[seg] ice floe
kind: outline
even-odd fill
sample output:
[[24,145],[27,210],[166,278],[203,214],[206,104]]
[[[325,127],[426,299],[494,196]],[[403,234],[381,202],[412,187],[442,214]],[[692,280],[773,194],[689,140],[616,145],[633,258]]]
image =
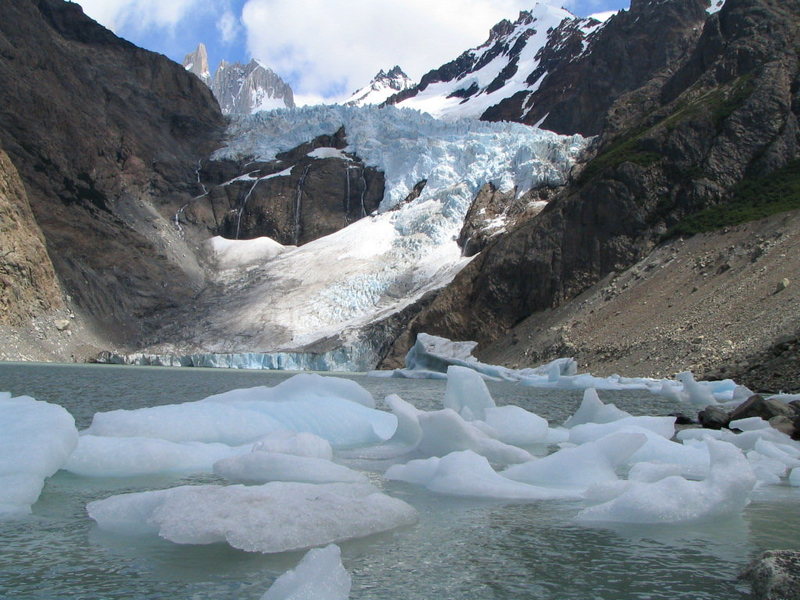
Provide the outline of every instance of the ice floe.
[[37,501],[44,485],[44,480],[60,469],[77,444],[78,434],[73,417],[63,407],[24,396],[12,398],[10,393],[0,392],[0,463],[0,519],[22,516],[31,513],[31,505]]
[[300,550],[375,534],[415,523],[417,518],[416,510],[401,500],[387,496],[368,484],[318,484],[273,482],[261,486],[217,485],[183,486],[164,490],[122,494],[89,503],[86,511],[101,529],[123,535],[155,535],[178,544],[207,544],[225,542],[235,548],[250,552],[273,553]]
[[316,483],[369,483],[364,474],[326,459],[255,450],[249,453],[219,460],[213,466],[214,473],[234,483],[261,484],[273,481],[282,481]]
[[310,549],[297,566],[278,577],[266,593],[262,596],[261,600],[348,600],[352,583],[351,576],[345,569],[341,561],[341,550],[337,545],[332,544],[322,548]]

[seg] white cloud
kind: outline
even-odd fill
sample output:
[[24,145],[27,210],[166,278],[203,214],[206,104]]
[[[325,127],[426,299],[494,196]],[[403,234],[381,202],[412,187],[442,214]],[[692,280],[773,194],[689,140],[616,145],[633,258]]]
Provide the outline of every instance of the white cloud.
[[231,10],[226,10],[222,15],[217,22],[217,28],[220,34],[223,43],[228,44],[232,43],[237,37],[241,28],[239,21]]
[[429,70],[457,57],[460,53],[485,41],[490,27],[504,18],[515,19],[519,11],[532,7],[532,0],[407,0],[387,2],[371,0],[351,0],[336,2],[325,0],[248,0],[243,8],[242,20],[247,36],[248,49],[253,56],[264,61],[283,77],[288,78],[299,95],[346,96],[369,81],[378,70],[399,64],[413,80]]
[[208,3],[208,0],[78,0],[85,13],[108,28],[117,31],[126,27],[141,30],[154,26],[165,28],[176,26],[190,11]]

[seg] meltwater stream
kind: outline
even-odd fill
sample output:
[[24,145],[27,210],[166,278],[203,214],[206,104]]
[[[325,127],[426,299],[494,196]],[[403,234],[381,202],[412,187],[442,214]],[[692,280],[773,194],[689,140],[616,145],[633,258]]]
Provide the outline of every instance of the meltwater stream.
[[[414,506],[420,514],[419,524],[393,532],[342,544],[343,564],[353,577],[352,599],[550,599],[554,600],[699,599],[741,599],[747,597],[747,587],[735,581],[736,574],[752,556],[765,549],[800,548],[800,489],[771,486],[768,492],[758,492],[742,517],[693,526],[627,526],[591,528],[574,523],[577,504],[551,501],[520,504],[445,497],[371,474],[374,485]],[[222,483],[212,475],[191,478],[83,479],[62,471],[49,479],[30,519],[0,523],[0,597],[4,600],[108,599],[231,600],[259,600],[277,576],[300,561],[302,552],[268,556],[237,551],[225,545],[181,546],[154,538],[124,538],[99,531],[85,513],[85,503],[123,492],[164,488],[187,483]],[[94,412],[197,400],[226,390],[261,385],[275,386],[291,373],[133,367],[0,364],[0,389],[62,405],[74,415],[79,428],[87,427]],[[513,384],[488,384],[497,404],[515,403],[559,424],[574,411],[580,402],[580,392],[526,388]],[[422,409],[440,409],[445,385],[443,381],[379,379],[351,375],[379,400],[393,392]],[[659,415],[687,408],[644,392],[600,392],[602,398],[632,413]]]

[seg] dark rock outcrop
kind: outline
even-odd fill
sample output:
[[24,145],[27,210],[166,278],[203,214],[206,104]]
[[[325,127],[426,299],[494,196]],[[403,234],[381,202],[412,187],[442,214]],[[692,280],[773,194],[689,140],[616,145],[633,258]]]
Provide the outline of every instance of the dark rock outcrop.
[[194,164],[214,149],[222,132],[223,118],[209,90],[197,78],[163,56],[143,50],[119,38],[84,15],[78,5],[57,0],[0,1],[0,146],[7,152],[24,183],[33,214],[44,235],[48,251],[61,282],[77,308],[94,317],[114,337],[129,340],[136,332],[135,318],[191,297],[199,277],[181,258],[170,235],[168,218],[195,190]]
[[266,163],[243,161],[239,164],[228,161],[212,161],[203,165],[199,174],[207,193],[186,205],[177,216],[178,221],[199,226],[209,233],[232,239],[250,239],[267,236],[285,245],[301,245],[337,231],[376,210],[384,195],[384,174],[372,167],[367,166],[356,156],[334,151],[344,149],[347,144],[344,128],[332,135],[324,135],[277,156],[276,160]]
[[756,600],[800,600],[800,552],[789,550],[771,550],[763,553],[760,557],[756,559],[740,574],[739,578],[750,582],[753,590],[752,597]]
[[793,408],[779,400],[765,398],[757,394],[751,397],[731,412],[730,419],[732,421],[745,418],[758,417],[766,421],[770,421],[774,417],[782,416],[795,418],[795,412]]
[[[800,30],[800,1],[775,3],[768,0],[729,0],[720,12],[709,17],[693,45],[637,90],[620,97],[608,111],[605,132],[595,144],[594,156],[539,216],[491,243],[410,326],[410,334],[422,331],[455,339],[492,341],[535,312],[562,305],[610,273],[624,269],[642,258],[685,216],[733,198],[736,183],[766,175],[790,163],[800,155],[800,84],[797,41]],[[685,2],[648,3],[668,10]],[[691,20],[702,4],[686,6]]]

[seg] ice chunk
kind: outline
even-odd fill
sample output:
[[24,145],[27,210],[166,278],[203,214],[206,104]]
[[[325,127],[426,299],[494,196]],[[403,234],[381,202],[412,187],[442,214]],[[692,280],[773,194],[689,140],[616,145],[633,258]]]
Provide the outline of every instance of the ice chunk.
[[504,477],[534,485],[582,491],[593,484],[618,479],[616,468],[622,464],[648,440],[642,433],[623,433],[609,435],[597,441],[570,448],[566,448],[542,458],[510,467],[501,473]]
[[640,428],[649,430],[666,439],[672,438],[675,433],[675,417],[660,417],[643,416],[639,417],[628,417],[603,424],[587,423],[571,427],[569,441],[576,444],[581,444],[599,439],[611,433],[627,430],[631,428]]
[[772,458],[781,462],[789,468],[795,468],[800,467],[800,452],[788,445],[782,444],[778,444],[763,439],[759,439],[754,446],[755,451],[767,457]]
[[218,443],[186,442],[173,442],[165,440],[136,437],[108,437],[89,435],[82,435],[79,440],[77,447],[64,465],[64,469],[77,475],[89,477],[128,477],[167,473],[210,473],[214,463],[220,459],[247,452],[249,447],[233,447]]
[[709,465],[709,458],[706,444],[700,444],[692,446],[674,442],[649,430],[641,428],[630,428],[626,431],[637,431],[646,436],[647,442],[630,457],[630,463],[647,462],[675,465],[680,466],[682,476],[692,478],[701,478],[707,476]]
[[696,408],[704,408],[710,405],[716,405],[717,401],[711,390],[707,387],[696,381],[692,373],[688,371],[677,374],[676,377],[684,386],[684,393],[687,400]]
[[741,431],[757,431],[762,429],[766,429],[770,427],[769,423],[760,417],[750,417],[748,418],[739,419],[729,422],[728,428],[732,430],[737,428]]
[[680,465],[664,463],[638,462],[631,467],[628,476],[629,481],[636,481],[648,483],[652,483],[671,476],[678,476],[682,475],[683,469]]
[[310,433],[281,430],[273,432],[262,438],[253,446],[253,450],[260,450],[266,452],[273,452],[331,460],[333,455],[330,443],[326,440]]
[[124,535],[154,534],[178,544],[206,544],[225,542],[235,548],[251,552],[274,553],[299,550],[371,535],[414,523],[417,519],[416,511],[404,502],[381,493],[369,484],[318,484],[274,482],[259,486],[185,486],[162,490],[119,495],[87,504],[88,513],[101,529]]
[[216,235],[205,242],[211,251],[220,269],[229,269],[238,268],[255,263],[262,263],[272,259],[287,249],[287,247],[268,237],[263,237],[247,240],[239,240],[227,239]]
[[351,577],[342,564],[341,559],[341,552],[338,546],[332,544],[323,548],[318,548],[310,550],[296,567],[280,576],[263,596],[261,600],[345,600],[349,597],[351,586]]
[[496,438],[505,443],[520,446],[525,446],[550,442],[549,428],[547,420],[535,414],[515,405],[506,405],[508,406],[486,408],[484,412],[485,416],[484,421],[495,433]]
[[268,452],[257,450],[250,453],[219,460],[213,466],[213,472],[232,482],[248,484],[261,484],[273,481],[284,481],[314,483],[332,483],[336,482],[353,483],[368,483],[367,479],[363,474],[325,459]]
[[789,479],[789,483],[793,486],[800,487],[800,468],[794,468],[791,472]]
[[683,523],[739,514],[749,502],[750,494],[757,480],[747,460],[740,450],[730,444],[709,440],[707,444],[711,458],[711,464],[708,477],[702,481],[691,481],[675,475],[650,483],[632,480],[619,496],[605,503],[584,509],[578,516],[578,520],[588,522]]
[[377,443],[390,439],[398,425],[395,415],[373,409],[374,401],[370,393],[355,382],[341,378],[302,374],[291,378],[272,388],[264,387],[236,390],[212,396],[197,402],[153,407],[128,411],[120,410],[96,414],[87,433],[101,436],[156,438],[179,442],[188,441],[217,442],[234,445],[252,442],[278,430],[312,433],[327,440],[334,447],[352,447]]
[[602,424],[611,422],[632,416],[630,414],[617,408],[614,404],[604,404],[600,399],[595,388],[588,388],[584,391],[583,400],[577,412],[573,415],[564,423],[564,427],[570,428],[579,425],[587,423],[593,423]]
[[746,455],[750,464],[759,483],[768,484],[779,484],[782,478],[786,475],[788,468],[783,462],[777,459],[766,456],[754,450],[750,450]]
[[22,516],[30,513],[32,504],[36,502],[43,488],[44,480],[60,469],[77,444],[78,436],[73,417],[61,406],[39,401],[27,396],[12,398],[8,392],[0,395],[0,466],[0,519]]
[[469,416],[468,420],[485,420],[485,410],[496,406],[484,381],[480,374],[472,369],[453,365],[447,368],[447,383],[444,401],[444,406],[451,409],[465,417]]
[[471,450],[487,458],[490,462],[498,464],[513,464],[529,460],[533,457],[526,451],[520,448],[506,444],[490,437],[485,433],[461,417],[454,411],[450,409],[445,409],[440,411],[420,412],[418,418],[422,433],[422,437],[416,451],[423,456],[443,456],[457,450]]
[[564,498],[578,498],[580,494],[537,487],[505,478],[493,470],[486,458],[468,450],[451,453],[441,458],[435,457],[411,461],[404,465],[392,465],[385,474],[386,479],[403,481],[423,486],[437,493],[449,495],[514,500],[534,500]]

